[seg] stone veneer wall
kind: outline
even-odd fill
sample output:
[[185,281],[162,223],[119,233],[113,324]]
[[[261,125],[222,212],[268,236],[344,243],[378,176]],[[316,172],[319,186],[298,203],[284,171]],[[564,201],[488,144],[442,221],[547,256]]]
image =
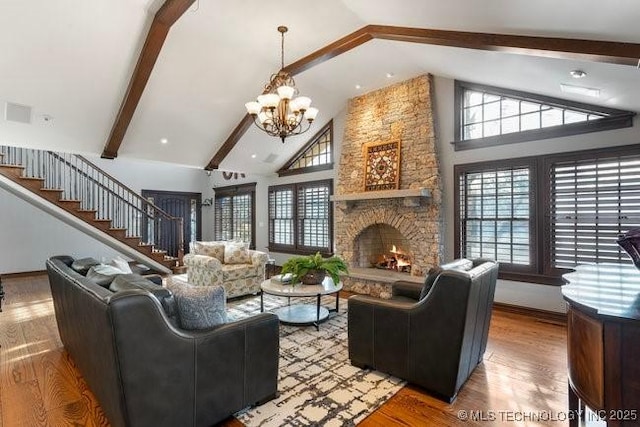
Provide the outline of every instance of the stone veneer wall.
[[[442,252],[441,237],[441,184],[436,149],[431,89],[432,75],[424,75],[351,99],[349,102],[336,189],[336,194],[341,195],[363,192],[364,185],[362,149],[364,143],[401,140],[400,189],[430,188],[432,194],[431,198],[421,201],[418,207],[406,206],[403,199],[381,199],[352,202],[335,202],[335,239],[336,251],[351,267],[357,263],[354,257],[354,242],[359,233],[370,225],[384,223],[397,228],[411,243],[411,254],[413,261],[412,276],[423,276],[430,267],[440,264]],[[347,280],[344,288],[350,288]]]

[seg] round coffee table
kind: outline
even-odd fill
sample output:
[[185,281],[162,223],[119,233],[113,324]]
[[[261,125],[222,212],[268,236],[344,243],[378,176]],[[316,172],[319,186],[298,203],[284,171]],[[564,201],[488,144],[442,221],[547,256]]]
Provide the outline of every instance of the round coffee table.
[[[339,292],[342,288],[342,283],[335,284],[330,277],[326,277],[320,285],[286,284],[269,279],[262,282],[261,287],[261,312],[265,311],[263,299],[265,294],[283,297],[316,297],[316,304],[291,304],[273,311],[283,323],[298,325],[313,324],[319,331],[319,325],[321,321],[326,320],[331,312],[338,312],[339,306]],[[336,294],[336,303],[335,308],[328,309],[321,306],[321,296],[332,294]]]

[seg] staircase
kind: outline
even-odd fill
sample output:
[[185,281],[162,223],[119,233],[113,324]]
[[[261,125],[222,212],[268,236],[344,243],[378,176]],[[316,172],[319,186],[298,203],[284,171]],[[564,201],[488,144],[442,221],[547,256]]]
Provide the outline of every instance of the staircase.
[[48,212],[52,212],[49,202],[76,218],[72,221],[64,219],[71,225],[81,222],[90,226],[91,235],[117,250],[124,252],[141,262],[165,272],[182,265],[183,249],[183,220],[169,215],[115,179],[81,156],[49,151],[0,146],[0,175],[39,197],[41,203],[29,201]]

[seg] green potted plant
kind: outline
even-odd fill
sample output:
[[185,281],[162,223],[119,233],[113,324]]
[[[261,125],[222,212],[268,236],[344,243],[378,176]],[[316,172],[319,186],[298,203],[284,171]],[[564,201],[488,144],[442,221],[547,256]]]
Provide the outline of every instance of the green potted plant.
[[286,261],[282,267],[281,274],[291,273],[292,277],[291,283],[297,283],[300,281],[304,284],[317,284],[322,283],[327,273],[332,278],[333,282],[337,284],[340,280],[339,274],[342,272],[348,273],[347,267],[344,261],[340,258],[336,256],[325,258],[318,252],[314,255],[293,257]]

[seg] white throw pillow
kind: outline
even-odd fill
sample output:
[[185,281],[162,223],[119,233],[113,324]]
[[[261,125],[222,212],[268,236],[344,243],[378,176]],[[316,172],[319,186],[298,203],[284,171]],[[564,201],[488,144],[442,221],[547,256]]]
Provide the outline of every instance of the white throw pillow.
[[132,274],[133,272],[130,267],[128,262],[121,257],[117,256],[110,263],[110,265],[122,271],[123,273],[128,274]]

